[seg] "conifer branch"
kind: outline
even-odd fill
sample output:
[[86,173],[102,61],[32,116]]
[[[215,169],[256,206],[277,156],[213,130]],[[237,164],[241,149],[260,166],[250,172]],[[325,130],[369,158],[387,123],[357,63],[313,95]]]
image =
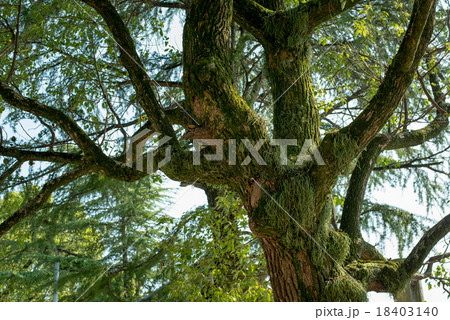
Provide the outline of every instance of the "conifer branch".
[[41,208],[41,207],[50,197],[54,191],[62,186],[66,185],[80,177],[90,173],[90,170],[83,166],[81,166],[69,171],[61,176],[51,180],[44,184],[37,196],[32,199],[28,203],[18,210],[0,224],[0,238],[4,236],[10,229],[22,221],[22,220],[31,215]]

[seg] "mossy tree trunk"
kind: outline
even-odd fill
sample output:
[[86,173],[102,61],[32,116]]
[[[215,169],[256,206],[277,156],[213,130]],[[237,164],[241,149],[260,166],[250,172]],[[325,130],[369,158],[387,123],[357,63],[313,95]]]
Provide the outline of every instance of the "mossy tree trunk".
[[274,185],[274,191],[270,191],[270,186],[261,182],[254,182],[252,196],[259,198],[256,206],[251,200],[248,208],[250,228],[259,238],[265,255],[275,300],[280,301],[364,301],[366,294],[364,286],[348,275],[342,266],[349,252],[350,246],[349,237],[344,233],[333,230],[331,226],[331,210],[329,201],[319,208],[315,203],[316,196],[315,187],[307,173],[297,174],[290,172]]
[[319,276],[320,271],[313,266],[307,254],[284,248],[278,243],[265,238],[261,238],[261,243],[265,255],[275,301],[317,301],[322,295],[319,288],[324,284],[323,276]]

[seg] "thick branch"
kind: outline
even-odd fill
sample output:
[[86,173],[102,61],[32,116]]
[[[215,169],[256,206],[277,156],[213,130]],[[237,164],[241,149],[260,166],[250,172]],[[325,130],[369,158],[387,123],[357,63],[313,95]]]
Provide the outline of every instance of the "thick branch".
[[8,103],[22,110],[51,121],[63,129],[88,156],[99,156],[103,155],[102,150],[95,144],[78,124],[63,112],[53,107],[48,106],[30,98],[22,96],[21,94],[16,92],[4,82],[0,82],[0,96]]
[[38,195],[0,224],[0,238],[4,236],[13,226],[17,224],[25,218],[37,211],[49,198],[53,192],[61,186],[66,185],[80,177],[85,175],[89,173],[89,170],[85,167],[81,166],[66,173],[59,177],[49,181],[43,186]]
[[232,0],[207,1],[203,0],[194,0],[188,13],[183,35],[183,46],[184,72],[183,79],[187,104],[192,107],[194,114],[204,125],[203,139],[208,136],[216,138],[248,137],[250,139],[258,140],[266,135],[265,129],[254,111],[247,105],[233,85],[229,58],[228,39],[232,15]]
[[316,27],[320,24],[327,21],[340,14],[350,9],[358,4],[362,2],[362,0],[348,0],[344,2],[344,4],[342,0],[317,0],[313,1],[309,1],[303,5],[299,5],[295,10],[305,10],[301,7],[305,6],[309,14],[309,20],[310,30]]
[[[447,125],[435,128],[436,124],[432,123],[422,130],[417,130],[413,132],[396,134],[390,141],[388,136],[384,135],[379,135],[370,142],[359,158],[356,166],[352,173],[347,191],[343,209],[341,224],[341,229],[347,233],[355,242],[360,236],[360,217],[362,205],[364,199],[367,183],[373,170],[377,170],[420,167],[429,167],[433,165],[441,164],[443,162],[438,162],[423,164],[412,164],[415,162],[428,159],[432,157],[421,159],[415,159],[406,163],[389,165],[384,167],[375,167],[378,156],[385,150],[389,148],[395,149],[408,146],[418,145],[435,137],[447,127]],[[417,134],[422,131],[421,137],[414,139],[410,137]],[[429,134],[424,134],[423,132],[432,132]],[[431,130],[426,130],[430,127],[434,128]],[[359,252],[356,249],[353,253]],[[407,140],[405,134],[409,136]]]
[[186,128],[195,128],[196,124],[193,120],[186,112],[183,106],[184,105],[185,105],[184,101],[177,103],[177,105],[179,104],[183,109],[179,107],[172,108],[170,109],[166,109],[165,112],[171,123],[174,124],[180,125]]
[[420,145],[436,137],[448,127],[449,122],[447,116],[439,114],[432,122],[422,129],[410,131],[405,131],[397,134],[393,137],[388,145],[387,144],[386,150],[392,150],[409,147]]
[[265,20],[274,12],[264,7],[255,1],[253,0],[234,0],[233,9],[233,17],[236,22],[246,30],[252,34],[260,43],[264,43],[267,41],[266,37],[267,37],[265,29]]
[[[147,175],[146,174],[123,165],[104,154],[100,147],[95,144],[90,138],[88,134],[72,119],[63,112],[55,108],[43,104],[30,98],[25,97],[15,91],[3,82],[0,82],[0,94],[6,102],[20,109],[41,117],[46,118],[60,127],[69,135],[82,150],[85,154],[85,158],[91,170],[119,180],[128,181],[134,181]],[[48,152],[49,153],[40,153],[40,156],[46,155],[46,159],[49,161],[51,156],[58,162],[68,162],[72,160],[76,163],[84,159],[74,156]],[[31,153],[26,156],[32,157]]]
[[114,39],[119,46],[120,54],[120,60],[122,64],[127,70],[130,76],[130,79],[136,92],[136,97],[142,107],[151,121],[153,129],[166,135],[172,138],[171,144],[178,146],[175,133],[171,125],[167,119],[153,89],[153,85],[137,53],[135,44],[127,27],[122,19],[110,1],[102,0],[83,0],[83,2],[92,7],[105,21]]
[[[447,148],[437,153],[424,158],[419,158],[399,164],[395,163],[380,167],[374,167],[377,159],[383,150],[391,150],[419,145],[438,136],[443,131],[448,127],[448,114],[450,106],[443,101],[440,101],[440,106],[445,110],[447,114],[443,114],[438,111],[434,121],[422,129],[418,130],[402,132],[390,137],[386,135],[379,135],[371,141],[365,150],[359,158],[356,166],[352,174],[347,192],[343,210],[341,228],[346,232],[354,239],[360,237],[359,220],[367,183],[372,170],[377,170],[424,167],[437,171],[439,170],[432,168],[433,165],[438,165],[443,163],[438,161],[425,163],[415,164],[415,162],[432,159],[435,156],[447,150]],[[435,98],[440,98],[442,95],[437,78],[434,73],[429,73],[429,78]]]
[[399,265],[399,261],[365,261],[359,260],[347,265],[345,268],[349,274],[362,283],[367,287],[367,291],[385,292],[395,293],[398,289],[397,285],[390,281],[391,277],[396,273]]
[[[236,22],[258,39],[262,44],[268,44],[268,42],[286,41],[285,37],[279,38],[279,34],[288,34],[295,38],[294,32],[299,36],[304,36],[304,34],[309,34],[320,24],[350,9],[363,0],[358,0],[346,1],[344,7],[341,0],[322,0],[310,1],[305,4],[301,4],[292,9],[286,10],[283,1],[277,0],[234,0],[234,18]],[[306,17],[307,25],[304,27],[305,20],[297,18],[301,16]],[[276,25],[268,24],[271,19],[277,21]],[[274,28],[278,29],[275,32]]]
[[439,82],[434,72],[429,72],[428,75],[429,81],[432,88],[434,99],[428,96],[429,100],[433,100],[432,103],[437,105],[437,114],[434,120],[430,124],[423,128],[418,130],[402,132],[394,136],[386,148],[387,150],[391,150],[419,145],[438,136],[443,131],[447,128],[449,124],[450,104],[446,103],[442,98],[444,97],[440,87]]
[[420,1],[416,0],[408,28],[398,51],[389,67],[383,80],[376,94],[362,113],[348,126],[340,131],[341,136],[345,134],[353,138],[360,148],[365,146],[376,134],[384,125],[389,118],[393,113],[411,82],[418,65],[424,54],[433,31],[436,0],[430,0]]
[[399,267],[395,275],[399,282],[406,281],[412,277],[417,270],[421,267],[426,258],[435,245],[450,232],[450,214],[441,220],[434,226],[425,233],[408,256],[402,263]]
[[[327,134],[319,148],[325,162],[328,166],[324,169],[317,167],[314,173],[316,181],[327,184],[331,187],[337,179],[337,175],[360,153],[382,128],[393,113],[413,79],[416,70],[428,45],[434,26],[434,17],[436,4],[436,0],[415,0],[413,10],[408,28],[398,51],[389,67],[383,80],[376,94],[365,109],[351,124],[335,133]],[[325,198],[327,190],[318,198]]]
[[387,137],[381,136],[372,140],[359,158],[356,166],[352,173],[347,191],[343,209],[340,228],[348,234],[353,241],[355,241],[361,237],[360,224],[360,216],[366,188],[370,175],[377,161],[377,159],[388,139]]
[[0,146],[0,156],[12,157],[17,159],[21,161],[42,161],[55,162],[75,164],[80,165],[85,164],[85,160],[83,156],[78,154],[74,154],[58,152],[41,152],[25,150],[21,150],[16,148],[8,148]]
[[417,244],[406,259],[395,260],[391,261],[358,261],[346,266],[346,270],[354,277],[368,286],[368,291],[397,293],[401,291],[408,280],[414,277],[416,272],[423,264],[425,259],[437,242],[447,235],[450,231],[450,215],[448,215],[430,229],[425,234]]
[[18,159],[14,164],[3,172],[0,176],[0,185],[17,170],[20,168],[24,161],[20,159]]

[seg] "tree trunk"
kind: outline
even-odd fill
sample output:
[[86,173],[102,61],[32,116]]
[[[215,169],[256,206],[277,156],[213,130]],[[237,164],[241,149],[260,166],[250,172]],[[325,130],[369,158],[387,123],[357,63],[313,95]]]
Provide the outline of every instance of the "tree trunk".
[[[314,249],[310,251],[296,250],[292,248],[286,248],[275,241],[265,238],[259,238],[264,252],[271,281],[271,285],[275,301],[292,302],[337,301],[366,301],[366,291],[363,286],[349,275],[328,256],[324,253],[321,255]],[[319,266],[317,261],[322,260],[323,265]]]
[[[183,84],[188,111],[193,113],[199,124],[192,134],[192,138],[237,139],[244,138],[255,141],[269,137],[264,124],[258,119],[233,86],[229,57],[229,30],[234,17],[263,44],[267,59],[267,71],[273,97],[273,139],[290,139],[288,151],[291,161],[297,156],[307,138],[318,144],[326,164],[322,166],[308,163],[294,166],[279,163],[274,148],[261,151],[270,166],[235,166],[208,176],[216,184],[226,184],[242,197],[248,212],[251,231],[260,239],[266,259],[276,301],[362,301],[366,299],[366,289],[341,266],[350,254],[351,240],[346,233],[333,230],[331,224],[330,195],[341,171],[356,157],[388,120],[410,83],[431,34],[433,17],[429,15],[433,0],[417,1],[412,17],[418,22],[411,24],[397,55],[390,66],[378,92],[364,112],[349,126],[337,132],[330,133],[320,142],[320,124],[310,72],[311,61],[313,53],[308,42],[316,26],[326,20],[327,12],[308,3],[293,14],[289,11],[268,12],[250,2],[246,5],[239,1],[225,0],[193,0],[187,15],[183,36]],[[345,9],[338,1],[331,1],[327,7],[336,14]],[[277,0],[261,0],[260,3],[277,10],[282,2]],[[252,23],[233,15],[233,9],[242,11]]]
[[[306,175],[301,175],[282,180],[275,187],[281,191],[271,192],[270,196],[263,191],[256,206],[249,208],[249,224],[252,232],[256,234],[260,240],[265,256],[275,301],[366,301],[366,291],[361,284],[348,274],[342,266],[350,251],[350,241],[348,236],[342,232],[333,230],[331,226],[331,208],[327,206],[321,208],[315,205],[314,187],[311,183],[311,178]],[[268,192],[269,187],[265,185],[264,189]]]
[[314,95],[310,73],[310,61],[312,52],[310,48],[309,44],[305,43],[293,48],[286,48],[268,49],[268,63],[269,77],[271,81],[272,90],[272,94],[274,102],[274,137],[278,139],[297,139],[297,145],[288,149],[288,154],[297,156],[300,151],[303,144],[306,139],[312,139],[317,145],[319,142],[319,131],[320,123]]
[[422,284],[420,280],[416,280],[414,279],[409,281],[404,290],[404,291],[399,294],[395,297],[395,301],[398,302],[422,302],[424,301]]
[[[282,249],[280,245],[267,239],[262,238],[260,241],[265,255],[267,266],[271,280],[271,284],[275,301],[295,302],[296,301],[317,301],[319,294],[311,264],[306,254],[302,253],[291,253]],[[299,267],[297,271],[296,266]]]

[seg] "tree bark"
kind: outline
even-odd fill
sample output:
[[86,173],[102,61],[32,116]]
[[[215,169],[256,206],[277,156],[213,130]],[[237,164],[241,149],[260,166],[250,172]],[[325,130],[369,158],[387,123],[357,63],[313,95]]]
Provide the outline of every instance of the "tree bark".
[[297,139],[297,145],[288,149],[288,154],[294,156],[298,155],[305,140],[309,139],[318,145],[320,123],[319,116],[314,96],[312,82],[310,72],[311,49],[308,43],[304,42],[292,47],[284,47],[277,43],[275,47],[266,48],[268,59],[268,72],[272,88],[272,94],[274,102],[274,137],[277,139]]
[[421,280],[411,279],[406,286],[405,290],[396,296],[395,299],[396,302],[422,302],[424,301],[423,290],[421,282]]
[[304,301],[317,301],[319,295],[318,286],[316,286],[316,279],[317,275],[313,273],[313,269],[310,261],[308,257],[305,253],[296,253],[283,250],[279,244],[268,239],[261,238],[260,242],[264,251],[268,270],[271,280],[271,284],[275,301],[293,302]]
[[348,234],[352,242],[350,255],[347,259],[349,260],[362,258],[365,259],[370,259],[374,257],[375,249],[371,250],[363,250],[369,247],[362,239],[360,228],[360,217],[368,180],[380,154],[384,149],[389,140],[387,136],[379,136],[372,140],[359,158],[355,168],[352,172],[343,207],[340,229]]

